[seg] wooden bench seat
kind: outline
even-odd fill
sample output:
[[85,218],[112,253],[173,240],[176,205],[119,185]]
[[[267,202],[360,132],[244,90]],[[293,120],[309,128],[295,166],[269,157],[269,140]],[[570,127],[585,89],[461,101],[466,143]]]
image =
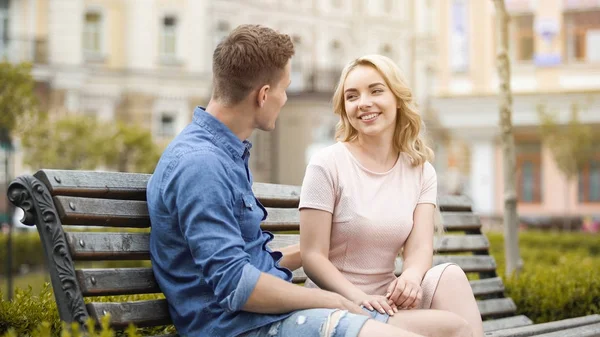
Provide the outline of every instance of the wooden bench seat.
[[[97,302],[83,301],[86,297],[161,293],[150,267],[120,268],[89,268],[89,261],[108,261],[148,260],[150,223],[146,202],[146,185],[150,176],[145,174],[53,170],[41,170],[33,176],[23,176],[16,179],[10,186],[8,195],[11,202],[25,211],[24,223],[37,226],[43,244],[60,317],[63,321],[83,323],[88,317],[98,320],[110,312],[112,325],[116,328],[123,328],[132,323],[140,327],[167,325],[171,323],[166,302],[163,298],[125,302]],[[532,325],[532,321],[523,315],[516,315],[516,306],[512,299],[505,296],[503,283],[496,273],[496,262],[489,252],[489,242],[482,232],[479,218],[472,213],[470,200],[463,196],[440,196],[440,207],[446,233],[435,241],[434,264],[449,262],[456,263],[468,274],[473,276],[471,282],[488,336],[509,336],[503,332],[516,331],[522,336],[558,331],[561,324],[570,329],[588,326],[592,327],[600,323],[598,315],[544,325]],[[270,247],[275,248],[299,242],[299,216],[298,207],[300,187],[257,183],[253,187],[254,193],[269,212],[269,218],[262,223],[262,228],[276,233]],[[295,283],[304,283],[306,276],[301,268],[293,272]],[[401,272],[402,261],[397,259],[396,274]],[[94,231],[81,231],[81,225]],[[78,230],[68,230],[76,225]]]

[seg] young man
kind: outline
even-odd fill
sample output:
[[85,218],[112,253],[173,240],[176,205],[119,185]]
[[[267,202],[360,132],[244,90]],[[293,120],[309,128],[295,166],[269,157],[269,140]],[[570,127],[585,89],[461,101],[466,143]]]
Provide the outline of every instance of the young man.
[[154,274],[169,304],[169,310],[179,334],[183,336],[231,337],[236,336],[266,337],[271,336],[418,336],[387,324],[368,319],[361,308],[338,294],[318,289],[310,289],[291,284],[291,270],[300,266],[298,249],[290,249],[289,255],[271,251],[265,246],[274,236],[260,230],[260,223],[268,214],[252,193],[252,177],[248,167],[250,143],[246,140],[255,129],[272,130],[280,110],[287,100],[286,89],[290,83],[290,60],[295,51],[289,37],[258,25],[244,25],[235,29],[216,49],[213,56],[213,95],[206,108],[195,108],[193,120],[173,141],[165,151],[148,183],[147,198],[152,226],[150,248]]

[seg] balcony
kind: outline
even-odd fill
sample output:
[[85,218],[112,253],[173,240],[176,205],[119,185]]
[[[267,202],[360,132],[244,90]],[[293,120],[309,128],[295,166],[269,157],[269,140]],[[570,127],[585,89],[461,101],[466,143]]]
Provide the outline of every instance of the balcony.
[[292,82],[288,90],[289,96],[299,96],[309,94],[325,94],[329,95],[333,94],[341,73],[341,69],[313,69],[305,71],[297,70],[292,70],[291,78]]
[[28,62],[35,64],[48,64],[48,43],[47,39],[11,38],[13,39],[8,39],[0,40],[0,60],[6,60],[13,63]]

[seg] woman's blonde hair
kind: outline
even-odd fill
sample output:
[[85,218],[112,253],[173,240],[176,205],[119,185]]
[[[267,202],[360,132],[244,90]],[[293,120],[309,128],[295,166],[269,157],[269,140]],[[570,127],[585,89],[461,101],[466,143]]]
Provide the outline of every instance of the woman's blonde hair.
[[433,158],[433,151],[425,143],[421,135],[422,119],[416,107],[411,90],[404,80],[397,65],[390,58],[380,55],[367,55],[350,62],[343,70],[333,97],[333,111],[341,117],[337,125],[336,140],[345,142],[355,140],[358,135],[357,130],[350,124],[345,110],[344,83],[349,73],[359,66],[370,66],[379,72],[396,98],[398,106],[398,111],[393,141],[394,150],[400,153],[405,153],[410,157],[413,166],[418,166]]
[[[403,77],[399,68],[391,59],[382,55],[367,55],[352,61],[343,69],[337,86],[333,96],[333,111],[340,116],[335,135],[336,140],[346,142],[355,140],[358,136],[358,132],[350,123],[345,110],[344,83],[349,73],[359,66],[370,66],[379,72],[396,98],[398,106],[395,129],[393,139],[393,146],[395,151],[408,155],[414,167],[422,165],[427,161],[433,160],[433,151],[427,146],[421,133],[422,127],[422,121],[411,91]],[[444,232],[439,206],[434,210],[434,224],[435,236],[439,236]]]

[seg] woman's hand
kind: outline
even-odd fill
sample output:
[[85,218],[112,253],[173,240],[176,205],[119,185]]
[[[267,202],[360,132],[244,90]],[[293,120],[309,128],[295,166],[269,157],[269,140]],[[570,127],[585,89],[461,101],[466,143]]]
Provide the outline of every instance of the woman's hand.
[[370,310],[376,310],[382,314],[388,314],[392,316],[398,311],[397,307],[393,303],[393,302],[384,296],[378,295],[365,295],[367,296],[353,302],[364,307]]
[[412,277],[403,273],[400,277],[396,278],[388,287],[386,297],[389,300],[400,309],[413,309],[420,306],[422,298],[422,290],[420,284],[420,280],[416,277]]

